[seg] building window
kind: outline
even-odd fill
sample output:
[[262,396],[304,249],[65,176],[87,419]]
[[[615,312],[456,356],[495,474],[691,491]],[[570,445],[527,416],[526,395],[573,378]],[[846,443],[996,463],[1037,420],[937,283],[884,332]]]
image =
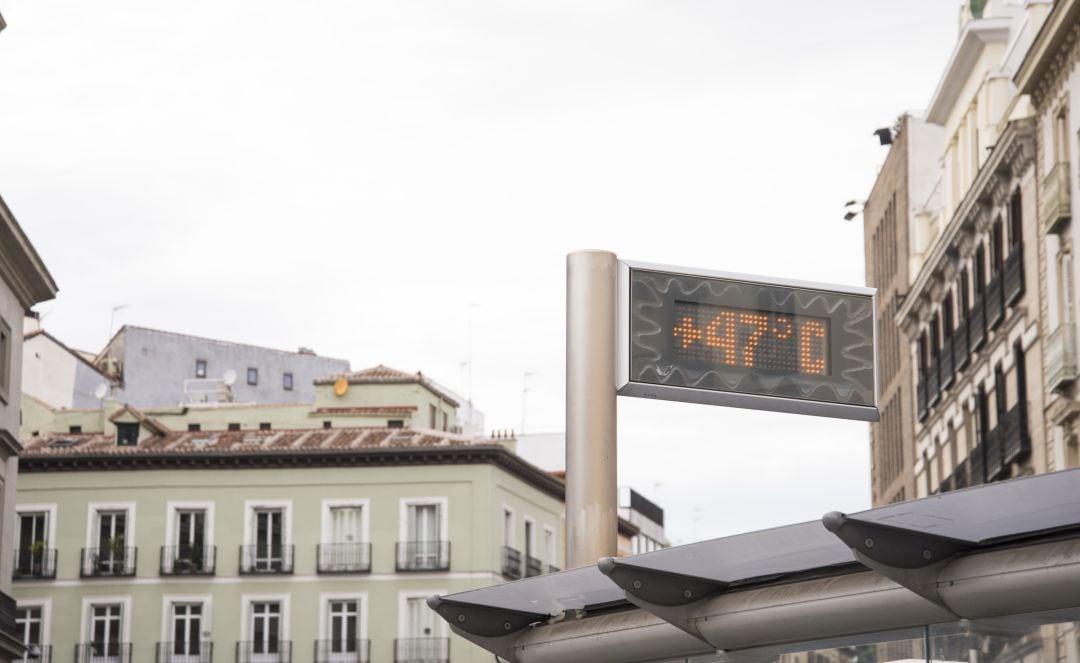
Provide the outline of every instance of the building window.
[[447,499],[443,497],[406,499],[401,501],[400,543],[398,549],[398,570],[417,571],[448,570],[450,549],[446,541],[447,521]]
[[323,651],[316,657],[318,661],[346,661],[367,660],[366,649],[361,642],[361,608],[359,599],[343,599],[341,600],[329,600],[327,606],[327,621]]
[[1003,265],[1003,254],[1004,250],[1003,241],[1003,229],[1001,219],[999,216],[992,224],[991,233],[991,255],[992,261],[991,270],[991,274],[996,276],[1002,269]]
[[9,398],[12,347],[13,345],[11,328],[4,319],[0,318],[0,401],[7,403]]
[[289,516],[290,503],[285,501],[247,503],[245,542],[242,552],[241,573],[292,573],[292,545],[288,543],[290,527]]
[[250,366],[247,370],[247,384],[253,386],[258,385],[258,369]]
[[54,576],[55,571],[53,560],[49,550],[50,538],[50,511],[21,511],[17,513],[19,527],[16,531],[16,564],[15,572],[17,576],[34,578]]
[[26,660],[32,661],[44,659],[43,654],[44,621],[43,616],[43,606],[36,606],[18,607],[16,611],[16,634],[28,649]]
[[404,428],[404,420],[387,420],[387,428]]
[[240,431],[241,427],[239,423],[229,423],[227,427],[228,431]]
[[[173,603],[172,608],[172,622],[170,632],[173,641],[168,644],[168,651],[171,656],[164,660],[183,661],[188,656],[193,663],[198,661],[203,649],[203,644],[201,640],[203,609],[202,603]],[[176,659],[171,657],[186,657]]]
[[280,660],[282,640],[281,606],[279,602],[260,602],[251,603],[251,638],[250,647],[251,659],[273,663]]
[[119,604],[112,604],[102,605],[91,605],[90,628],[90,634],[91,640],[89,644],[90,655],[82,660],[93,660],[105,663],[113,663],[125,660],[122,623],[123,606]]
[[197,359],[195,363],[195,377],[201,379],[207,377],[207,361],[203,359]]
[[128,575],[135,565],[134,548],[129,547],[129,515],[127,510],[117,509],[102,509],[96,511],[96,526],[93,534],[92,543],[95,547],[85,561],[90,565],[90,569],[84,569],[84,575]]
[[213,546],[208,545],[212,504],[192,503],[169,503],[170,521],[167,525],[167,532],[169,547],[162,552],[161,569],[162,574],[199,574],[214,572],[215,557]]
[[259,425],[259,430],[265,431],[269,431],[272,430],[272,426],[270,422],[261,422]]
[[201,425],[198,423],[192,423],[188,424],[188,431],[191,432],[200,432],[201,430]]
[[287,391],[293,391],[293,373],[283,373],[283,389]]
[[429,428],[433,429],[433,430],[437,428],[437,416],[438,412],[436,406],[432,404],[429,404]]
[[70,425],[69,428],[69,434],[82,434],[82,429],[81,425]]
[[448,420],[449,422],[448,413],[444,412],[442,414],[442,431],[448,431],[449,427]]
[[137,446],[138,442],[140,428],[138,423],[116,423],[117,433],[117,446]]
[[332,427],[332,422],[330,421],[323,421],[322,424],[323,429],[331,429]]

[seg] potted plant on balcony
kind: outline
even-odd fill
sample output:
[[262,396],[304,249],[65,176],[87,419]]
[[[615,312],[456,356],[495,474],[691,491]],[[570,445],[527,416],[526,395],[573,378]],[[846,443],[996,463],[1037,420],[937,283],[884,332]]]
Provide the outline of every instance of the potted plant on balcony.
[[117,574],[122,573],[125,565],[125,541],[123,536],[116,536],[106,540],[106,551],[103,551],[107,557],[103,555],[99,559],[99,568],[104,572],[110,574]]
[[45,549],[45,542],[40,540],[34,542],[28,547],[31,563],[31,572],[33,576],[38,576],[42,575]]

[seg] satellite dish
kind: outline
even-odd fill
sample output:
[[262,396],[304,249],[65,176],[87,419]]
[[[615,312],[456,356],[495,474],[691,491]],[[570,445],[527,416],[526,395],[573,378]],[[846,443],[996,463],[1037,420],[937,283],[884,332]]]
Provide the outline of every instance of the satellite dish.
[[102,383],[95,388],[94,395],[96,399],[101,400],[105,398],[108,393],[109,388],[106,383]]
[[349,387],[349,383],[347,379],[343,377],[337,379],[334,383],[333,387],[335,395],[339,397],[343,396],[347,392]]
[[223,376],[223,381],[226,386],[232,386],[236,382],[237,376],[236,371],[232,369],[228,369]]

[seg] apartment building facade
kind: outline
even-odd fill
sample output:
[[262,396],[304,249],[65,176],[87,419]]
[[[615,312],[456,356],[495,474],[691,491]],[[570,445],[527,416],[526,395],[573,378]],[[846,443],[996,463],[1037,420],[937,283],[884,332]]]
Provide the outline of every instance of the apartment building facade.
[[44,662],[73,658],[78,663],[126,663],[133,660],[166,663],[255,663],[399,661],[488,661],[482,651],[452,635],[423,602],[429,595],[501,582],[506,565],[505,544],[526,552],[529,576],[562,568],[563,482],[521,460],[502,444],[440,432],[384,428],[170,432],[137,412],[128,412],[139,432],[133,441],[117,433],[48,433],[26,443],[17,509],[27,541],[17,541],[14,593],[30,649]]
[[[4,201],[0,198],[0,551],[14,551],[19,525],[16,515],[18,460],[21,449],[18,439],[21,416],[22,319],[26,311],[34,304],[54,298],[57,291],[56,284]],[[18,621],[15,601],[12,596],[13,557],[0,552],[0,663],[23,657],[24,623]]]

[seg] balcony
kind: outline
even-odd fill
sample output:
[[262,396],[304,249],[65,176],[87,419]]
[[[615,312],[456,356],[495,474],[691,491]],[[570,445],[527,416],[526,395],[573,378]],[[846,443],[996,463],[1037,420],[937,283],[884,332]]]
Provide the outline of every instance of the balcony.
[[132,663],[132,643],[124,642],[110,642],[108,643],[89,643],[77,644],[75,648],[75,663]]
[[258,641],[236,642],[236,663],[291,663],[292,641],[271,641],[264,640]]
[[988,331],[994,331],[1004,318],[1004,311],[1003,288],[1001,276],[999,274],[988,284],[985,295],[986,327]]
[[212,663],[212,656],[213,646],[211,641],[193,641],[185,642],[180,641],[176,642],[158,642],[156,646],[155,663]]
[[999,425],[992,430],[986,435],[984,452],[985,454],[985,466],[986,480],[988,483],[998,480],[1002,475],[1004,467],[1003,460],[1003,444],[1004,440],[1003,429],[999,421]]
[[27,650],[22,658],[13,660],[24,663],[51,663],[51,655],[52,645],[32,644],[27,646]]
[[951,338],[952,354],[954,365],[957,372],[962,371],[970,362],[970,347],[968,329],[968,322],[966,318],[961,318],[958,327],[955,329]]
[[321,640],[315,641],[314,656],[314,663],[370,663],[370,641],[365,639],[337,639],[335,640]]
[[986,313],[984,299],[981,295],[976,295],[969,317],[969,341],[970,351],[973,353],[979,350],[983,345],[986,339],[987,330],[986,325]]
[[107,577],[134,576],[136,572],[137,547],[113,547],[111,548],[82,548],[80,577]]
[[1008,307],[1013,306],[1023,294],[1025,285],[1023,258],[1023,245],[1019,244],[1011,247],[1009,255],[1005,262],[1004,269],[1004,305]]
[[271,545],[261,544],[240,546],[239,553],[239,568],[241,574],[293,574],[293,559],[294,545],[276,544]]
[[1063,388],[1078,378],[1076,338],[1075,324],[1071,322],[1061,323],[1047,338],[1047,384],[1050,390],[1057,390]]
[[940,385],[942,390],[946,390],[954,384],[955,372],[953,348],[951,338],[945,340],[944,344],[940,351],[938,366],[938,371],[940,378]]
[[394,663],[449,663],[449,638],[404,638],[395,640],[394,647]]
[[396,567],[397,571],[444,571],[449,569],[450,561],[450,544],[446,541],[412,541],[397,543]]
[[1028,432],[1026,403],[1016,403],[1003,417],[999,426],[1003,431],[1003,461],[1006,467],[1012,463],[1026,458],[1030,451],[1030,441]]
[[57,549],[42,549],[28,548],[15,552],[15,563],[13,573],[13,579],[17,580],[28,579],[56,579]]
[[14,598],[0,591],[0,637],[16,643],[22,642],[22,638],[18,632],[16,622],[17,604]]
[[160,556],[160,575],[211,575],[215,574],[216,552],[216,546],[186,546],[162,546]]
[[1065,222],[1071,218],[1071,193],[1070,164],[1066,161],[1056,164],[1043,179],[1040,194],[1040,217],[1045,233],[1059,233]]
[[346,573],[366,573],[371,571],[371,543],[326,543],[317,545],[317,572],[323,574]]
[[525,573],[526,577],[535,577],[543,574],[543,563],[538,559],[527,555],[526,560],[526,564]]
[[504,577],[511,579],[518,579],[522,577],[522,561],[521,552],[514,548],[507,546],[502,546],[502,559],[501,572]]
[[917,398],[917,406],[918,422],[924,422],[928,415],[928,404],[926,379],[925,375],[921,375],[918,379],[916,388]]

